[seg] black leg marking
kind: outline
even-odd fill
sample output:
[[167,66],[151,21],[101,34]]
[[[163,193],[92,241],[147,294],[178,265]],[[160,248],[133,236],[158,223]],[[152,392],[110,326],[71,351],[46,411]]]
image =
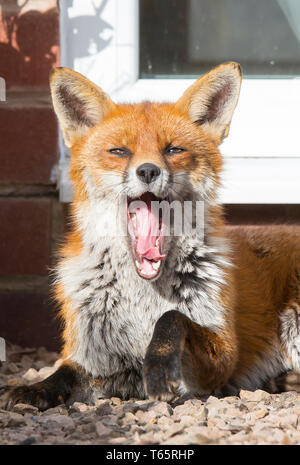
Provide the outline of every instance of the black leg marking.
[[145,389],[147,394],[151,399],[164,400],[170,400],[178,394],[178,390],[182,378],[181,369],[181,363],[182,347],[184,343],[185,335],[185,330],[179,311],[173,310],[165,313],[156,324],[153,335],[146,354],[143,370]]
[[54,374],[42,381],[28,386],[22,386],[10,389],[8,393],[8,399],[5,407],[9,410],[12,409],[15,404],[20,403],[24,403],[33,405],[41,410],[44,410],[66,402],[70,395],[73,387],[76,383],[78,376],[74,367],[67,365],[62,365]]
[[234,367],[235,359],[235,352],[229,335],[224,332],[220,334],[200,326],[185,315],[176,310],[165,312],[156,323],[152,339],[147,350],[144,365],[144,384],[147,395],[151,398],[159,400],[169,400],[173,397],[188,392],[198,395],[210,392],[225,385],[229,378]]

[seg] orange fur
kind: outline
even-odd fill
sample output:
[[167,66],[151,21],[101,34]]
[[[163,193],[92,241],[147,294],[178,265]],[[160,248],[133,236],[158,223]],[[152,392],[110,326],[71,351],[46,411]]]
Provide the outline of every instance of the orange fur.
[[[229,64],[217,68],[190,87],[176,104],[156,103],[145,102],[133,105],[126,104],[116,105],[105,97],[106,106],[101,119],[92,128],[72,134],[71,178],[74,186],[74,200],[72,213],[74,218],[73,230],[68,236],[61,255],[65,258],[78,254],[82,246],[81,238],[76,219],[78,205],[88,201],[86,181],[83,174],[87,166],[95,185],[101,187],[101,173],[112,172],[122,175],[131,168],[149,161],[174,173],[185,172],[189,173],[191,181],[196,186],[209,175],[217,187],[219,183],[219,174],[222,168],[222,159],[217,146],[228,133],[230,121],[237,99],[227,111],[229,116],[226,121],[220,117],[216,123],[210,124],[209,118],[200,125],[191,125],[191,118],[197,119],[190,100],[202,89],[205,97],[198,105],[204,105],[214,86],[216,77],[224,73],[240,73],[238,66]],[[231,256],[235,266],[232,270],[224,269],[226,284],[221,287],[221,301],[226,313],[226,324],[221,341],[214,335],[209,343],[215,353],[232,353],[232,366],[228,374],[245,373],[279,340],[280,330],[279,316],[292,303],[299,302],[299,282],[293,278],[300,262],[300,230],[295,227],[284,227],[248,228],[236,227],[227,231],[233,250]],[[66,323],[64,334],[66,357],[72,350],[75,344],[73,328],[74,312],[70,310],[72,304],[64,299],[63,290],[58,285],[56,291],[59,302],[63,302],[61,313]],[[222,206],[210,206],[209,221],[214,228],[213,236],[223,237],[225,233]],[[185,151],[167,159],[163,154],[164,147],[171,143],[175,146],[184,147]],[[107,151],[115,147],[127,147],[133,155],[129,158],[119,158]],[[87,104],[93,101],[93,92],[82,84],[80,91]]]
[[235,307],[236,323],[236,332],[238,340],[239,354],[239,359],[236,370],[241,373],[246,372],[253,364],[258,357],[268,352],[273,345],[279,340],[280,326],[279,315],[287,309],[293,303],[299,302],[299,294],[300,290],[299,281],[292,285],[295,274],[300,265],[300,226],[250,226],[246,228],[240,227],[232,227],[227,230],[233,247],[232,257],[235,265],[233,277],[237,299]]
[[[217,146],[228,134],[232,115],[238,100],[241,78],[241,68],[235,63],[227,63],[216,68],[196,81],[175,104],[142,102],[134,105],[117,105],[99,88],[78,73],[64,68],[53,71],[51,75],[51,89],[54,106],[61,125],[66,143],[72,150],[70,174],[74,189],[74,199],[71,209],[72,224],[60,253],[55,292],[64,326],[63,335],[64,345],[62,366],[43,382],[11,389],[8,402],[10,408],[17,402],[32,403],[42,410],[66,401],[77,387],[88,392],[93,384],[105,395],[117,394],[125,398],[135,396],[166,400],[184,392],[195,394],[236,392],[240,389],[261,387],[271,378],[291,368],[300,371],[300,227],[288,226],[226,228],[217,195],[222,158]],[[132,200],[144,198],[171,200],[177,195],[181,200],[203,200],[205,208],[204,242],[195,231],[169,242],[159,234],[140,252],[136,253],[134,240],[119,240],[119,235],[102,234],[106,223],[112,228],[115,204],[125,188],[128,207]],[[142,263],[134,259],[142,257]]]

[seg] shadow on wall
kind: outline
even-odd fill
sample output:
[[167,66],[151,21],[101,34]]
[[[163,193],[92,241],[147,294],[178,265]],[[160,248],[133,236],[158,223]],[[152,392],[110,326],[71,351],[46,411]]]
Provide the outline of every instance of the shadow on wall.
[[[75,68],[75,63],[74,62],[75,58],[82,58],[94,55],[102,51],[108,46],[112,39],[112,35],[106,38],[107,32],[113,29],[111,25],[100,17],[101,16],[109,0],[102,0],[100,4],[97,7],[96,2],[88,2],[93,8],[95,14],[77,16],[72,18],[68,16],[68,38],[69,46],[67,52],[67,56],[68,66]],[[73,7],[74,3],[74,0],[64,0],[61,4],[61,8],[67,9]]]
[[5,79],[7,88],[24,86],[28,86],[32,87],[36,86],[43,87],[48,86],[49,72],[53,66],[58,65],[59,46],[58,11],[55,7],[43,12],[33,9],[22,12],[30,0],[23,0],[22,4],[16,0],[0,0],[0,76]]

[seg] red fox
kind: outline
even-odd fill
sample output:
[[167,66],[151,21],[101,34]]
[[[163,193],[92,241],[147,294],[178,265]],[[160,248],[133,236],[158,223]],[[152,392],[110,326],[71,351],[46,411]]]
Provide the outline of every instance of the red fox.
[[[64,324],[62,363],[55,373],[44,381],[32,385],[13,388],[8,393],[8,408],[19,402],[31,403],[42,410],[70,400],[75,392],[83,392],[93,400],[97,396],[118,396],[124,399],[132,397],[168,400],[183,394],[198,396],[209,394],[222,395],[236,393],[241,389],[255,389],[263,386],[271,378],[291,369],[300,371],[300,233],[296,226],[238,228],[226,229],[223,219],[223,211],[218,199],[222,161],[218,146],[228,134],[232,116],[238,101],[241,82],[241,69],[239,64],[231,62],[218,66],[191,85],[176,103],[160,103],[116,104],[98,87],[77,72],[66,68],[57,68],[52,71],[50,81],[53,104],[67,145],[71,150],[70,174],[74,190],[74,200],[71,207],[72,226],[61,249],[55,284],[55,294],[60,306],[60,315]],[[182,206],[184,202],[202,202],[204,214],[203,235],[195,227],[179,235],[162,235],[164,219],[151,213],[150,204],[155,201],[169,203],[176,199]],[[124,234],[109,234],[116,214],[128,219],[128,231]],[[131,206],[136,200],[144,203],[140,209]]]

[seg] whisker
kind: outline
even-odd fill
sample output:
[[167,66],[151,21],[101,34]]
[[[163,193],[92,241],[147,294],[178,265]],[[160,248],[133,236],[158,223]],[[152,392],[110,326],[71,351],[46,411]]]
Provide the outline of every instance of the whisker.
[[182,186],[182,187],[186,187],[186,184],[181,183],[179,182],[173,181],[172,184],[176,184]]
[[183,196],[172,187],[170,185],[169,190],[173,191],[183,202],[185,200]]
[[122,175],[123,177],[124,173],[124,172],[108,173],[104,171],[99,171],[97,172],[102,174],[100,175],[104,177],[109,176],[111,176],[116,177],[120,175]]
[[123,184],[124,183],[113,183],[111,184],[106,184],[104,187],[106,188],[117,187]]

